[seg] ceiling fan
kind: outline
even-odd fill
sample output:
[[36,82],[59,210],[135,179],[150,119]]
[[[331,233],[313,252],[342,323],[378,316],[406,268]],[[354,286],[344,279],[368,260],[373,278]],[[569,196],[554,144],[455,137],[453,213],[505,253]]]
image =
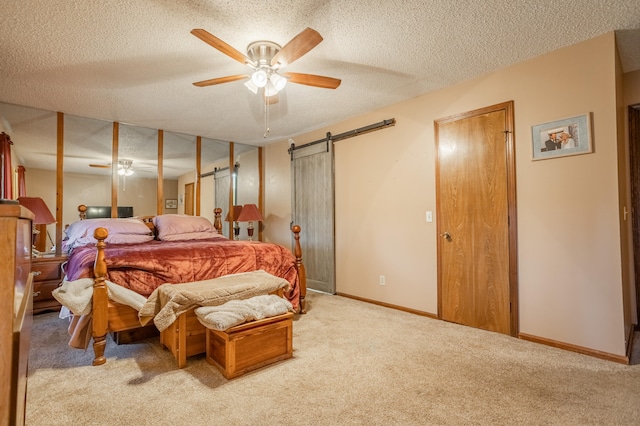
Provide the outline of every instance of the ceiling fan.
[[308,27],[292,39],[283,47],[273,42],[267,41],[257,41],[248,45],[246,55],[242,53],[220,39],[203,29],[193,29],[191,33],[216,49],[235,60],[248,66],[254,71],[250,74],[242,74],[216,78],[192,83],[196,86],[203,87],[232,82],[249,78],[245,84],[252,92],[257,93],[259,89],[263,89],[266,104],[273,104],[278,101],[277,93],[283,89],[288,82],[322,88],[335,89],[341,84],[341,80],[335,78],[310,74],[289,72],[279,73],[282,69],[307,53],[323,40],[323,37],[316,31]]
[[[132,167],[133,161],[128,159],[118,160],[118,174],[122,176],[131,176],[134,172]],[[103,164],[92,163],[88,166],[95,168],[104,168],[106,169],[111,168],[111,163]]]

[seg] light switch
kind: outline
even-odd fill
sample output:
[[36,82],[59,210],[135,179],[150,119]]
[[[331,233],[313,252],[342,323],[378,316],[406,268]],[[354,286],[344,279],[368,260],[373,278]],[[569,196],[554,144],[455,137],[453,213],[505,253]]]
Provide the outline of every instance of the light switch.
[[426,222],[432,222],[433,220],[433,218],[432,211],[427,211],[426,214]]

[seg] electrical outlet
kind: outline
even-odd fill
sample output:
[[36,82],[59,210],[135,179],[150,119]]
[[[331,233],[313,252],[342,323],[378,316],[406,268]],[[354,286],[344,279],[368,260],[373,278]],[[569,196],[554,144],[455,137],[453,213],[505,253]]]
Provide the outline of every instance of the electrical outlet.
[[380,275],[379,280],[379,284],[383,286],[385,285],[385,277],[384,275]]

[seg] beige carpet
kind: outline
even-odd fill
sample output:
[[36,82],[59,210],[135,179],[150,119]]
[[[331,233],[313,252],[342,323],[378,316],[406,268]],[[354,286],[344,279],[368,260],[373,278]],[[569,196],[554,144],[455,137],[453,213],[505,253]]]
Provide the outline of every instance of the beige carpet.
[[309,293],[308,314],[294,321],[294,358],[228,381],[201,356],[190,358],[186,369],[178,370],[171,355],[160,347],[157,338],[135,344],[117,346],[110,340],[106,351],[107,365],[91,367],[92,354],[66,347],[65,323],[52,313],[35,317],[29,371],[27,405],[27,425],[456,425],[537,424],[578,425],[591,424],[640,425],[640,365],[627,366],[508,337],[335,296]]

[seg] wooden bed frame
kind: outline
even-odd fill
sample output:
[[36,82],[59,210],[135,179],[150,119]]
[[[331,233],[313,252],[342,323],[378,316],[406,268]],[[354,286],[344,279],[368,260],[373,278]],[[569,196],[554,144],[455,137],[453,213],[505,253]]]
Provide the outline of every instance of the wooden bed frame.
[[[105,240],[109,234],[106,228],[97,228],[94,233],[94,237],[97,241],[97,253],[94,265],[94,278],[92,302],[92,332],[94,356],[93,365],[103,365],[106,361],[104,354],[106,346],[106,336],[108,332],[118,332],[141,328],[137,311],[129,306],[115,302],[109,300],[105,280],[107,272],[104,250],[106,246]],[[298,273],[300,290],[299,295],[300,313],[305,313],[306,284],[306,273],[302,258],[302,252],[299,240],[301,228],[295,224],[292,228],[295,241],[294,252],[296,267]],[[181,369],[186,362],[186,356],[197,353],[187,349],[194,346],[183,341],[186,337],[182,336],[174,338],[162,337],[163,344],[171,350],[178,361],[178,365]],[[220,234],[222,227],[221,216],[222,210],[217,207],[214,211],[215,217],[214,226]],[[81,220],[85,218],[86,206],[81,204],[78,208]],[[153,231],[153,224],[149,217],[140,217]],[[199,345],[195,345],[199,351]]]

